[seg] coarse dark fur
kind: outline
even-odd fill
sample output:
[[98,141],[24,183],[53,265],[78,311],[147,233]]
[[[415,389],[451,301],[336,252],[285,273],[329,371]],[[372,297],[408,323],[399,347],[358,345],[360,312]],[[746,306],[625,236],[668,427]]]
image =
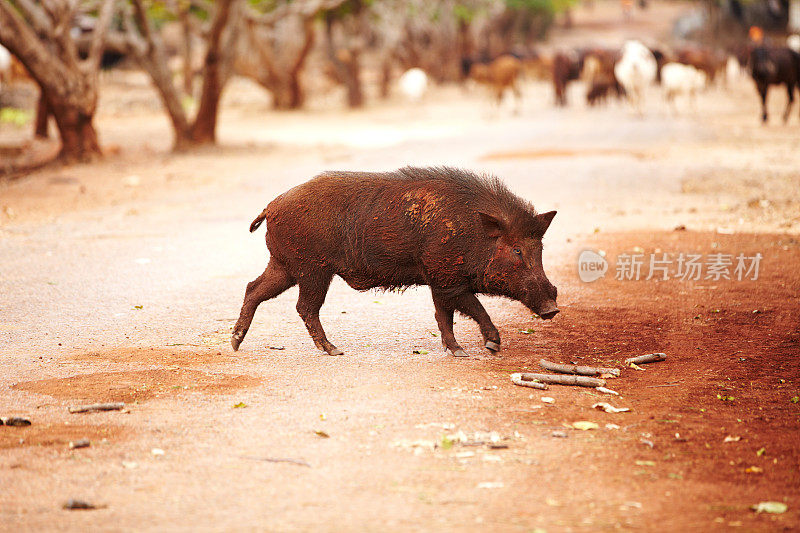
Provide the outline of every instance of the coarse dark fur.
[[768,121],[767,109],[767,95],[770,85],[786,85],[788,100],[783,116],[783,121],[787,122],[794,100],[795,89],[800,81],[800,54],[786,47],[778,48],[771,48],[759,45],[752,50],[750,56],[750,71],[761,99],[762,107],[762,122]]
[[512,193],[496,178],[452,168],[407,168],[385,173],[327,172],[278,196],[250,225],[251,232],[267,221],[266,242],[272,256],[263,275],[248,285],[242,310],[231,341],[236,350],[248,330],[257,305],[298,283],[300,290],[297,308],[317,346],[331,354],[342,353],[326,339],[318,315],[333,275],[340,275],[353,289],[400,288],[416,285],[430,285],[444,346],[458,356],[464,353],[452,334],[453,311],[458,311],[478,321],[488,349],[499,350],[500,336],[475,294],[492,294],[516,299],[546,319],[556,315],[556,290],[548,280],[541,265],[541,239],[556,212],[537,214],[532,205]]

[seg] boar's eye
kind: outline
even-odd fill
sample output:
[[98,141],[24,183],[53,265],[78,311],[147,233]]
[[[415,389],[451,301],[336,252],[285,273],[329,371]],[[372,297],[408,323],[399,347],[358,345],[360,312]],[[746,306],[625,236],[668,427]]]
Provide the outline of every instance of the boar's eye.
[[514,247],[512,250],[512,252],[516,255],[521,256],[522,254],[522,252],[520,248],[518,247]]

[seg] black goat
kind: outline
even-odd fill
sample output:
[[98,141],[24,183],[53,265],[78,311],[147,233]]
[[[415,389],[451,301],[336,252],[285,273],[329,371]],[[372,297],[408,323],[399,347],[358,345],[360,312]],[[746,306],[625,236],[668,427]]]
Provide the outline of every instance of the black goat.
[[783,116],[784,123],[788,120],[794,100],[794,92],[800,81],[800,55],[787,47],[775,48],[760,46],[752,50],[750,56],[750,71],[762,101],[762,121],[766,122],[768,118],[766,101],[769,86],[785,84],[787,89],[788,101]]

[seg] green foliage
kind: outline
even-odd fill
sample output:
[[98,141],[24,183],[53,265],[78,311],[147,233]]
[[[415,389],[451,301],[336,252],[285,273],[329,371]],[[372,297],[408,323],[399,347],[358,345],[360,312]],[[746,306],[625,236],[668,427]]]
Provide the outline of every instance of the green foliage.
[[18,127],[24,127],[32,121],[33,113],[29,110],[8,107],[0,109],[0,123],[6,124],[11,124]]
[[522,11],[526,11],[532,14],[553,14],[562,12],[577,4],[577,0],[505,0],[506,6],[510,9]]

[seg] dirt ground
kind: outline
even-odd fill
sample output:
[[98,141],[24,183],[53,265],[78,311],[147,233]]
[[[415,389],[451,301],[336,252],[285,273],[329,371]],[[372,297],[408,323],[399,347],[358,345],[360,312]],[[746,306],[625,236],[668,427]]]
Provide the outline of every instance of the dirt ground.
[[[354,113],[340,110],[338,93],[319,96],[303,113],[273,113],[260,89],[236,79],[226,93],[218,148],[182,155],[169,154],[169,128],[145,79],[135,73],[108,73],[97,126],[112,155],[97,164],[47,168],[0,185],[0,417],[21,416],[32,421],[31,427],[0,427],[0,530],[287,531],[606,531],[787,531],[800,529],[800,317],[800,122],[796,109],[787,125],[777,122],[786,97],[772,94],[772,123],[761,126],[755,90],[745,76],[714,87],[672,112],[653,88],[639,117],[621,103],[586,109],[580,84],[570,88],[571,107],[555,110],[547,84],[526,81],[522,113],[493,109],[481,91],[437,87],[420,106],[411,108],[396,98]],[[246,227],[271,198],[324,169],[391,169],[407,164],[450,164],[495,173],[542,211],[560,211],[545,238],[545,269],[559,291],[560,314],[548,323],[534,318],[517,302],[481,297],[502,335],[503,349],[497,356],[485,352],[475,323],[457,317],[455,334],[471,357],[457,360],[442,353],[428,289],[357,293],[336,279],[321,314],[328,336],[346,355],[332,358],[317,352],[295,310],[296,288],[262,305],[239,353],[228,342],[246,284],[267,264],[262,232],[250,236]],[[616,279],[623,254],[665,254],[761,255],[758,277],[702,279]],[[536,371],[539,359],[622,368],[622,376],[607,382],[619,397],[581,388],[553,386],[545,392],[516,386],[509,379],[512,372]],[[597,282],[580,281],[577,256],[586,249],[604,252],[610,270]],[[594,15],[576,12],[576,23],[600,38],[624,35],[602,22],[613,15],[602,3]],[[70,415],[70,405],[125,401],[123,411]],[[665,362],[624,369],[624,358],[654,352],[667,353]],[[783,514],[755,513],[750,507],[768,500],[787,504]],[[66,511],[61,506],[72,497],[97,504],[96,511]],[[609,414],[591,408],[597,401],[631,409]],[[597,423],[587,432],[572,427],[577,420]],[[69,442],[89,438],[89,448],[70,449]],[[638,19],[629,32],[654,30]],[[23,132],[5,129],[0,139],[15,139]]]

